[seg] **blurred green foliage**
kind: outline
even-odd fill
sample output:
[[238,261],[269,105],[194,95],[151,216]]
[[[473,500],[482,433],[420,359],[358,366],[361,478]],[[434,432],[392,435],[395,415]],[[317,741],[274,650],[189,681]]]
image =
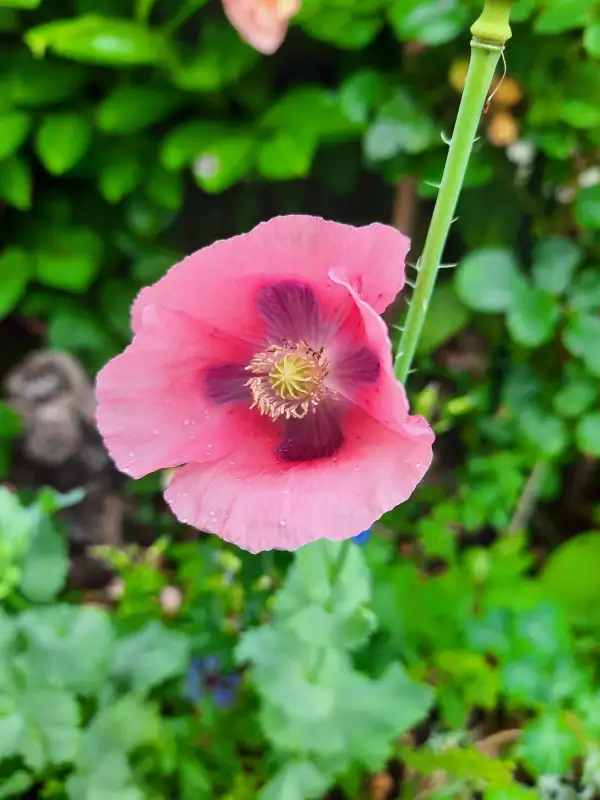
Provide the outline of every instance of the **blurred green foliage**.
[[[403,764],[402,797],[451,798],[589,800],[600,795],[600,683],[598,678],[600,497],[597,492],[600,451],[600,14],[596,0],[516,0],[505,78],[484,117],[445,257],[459,266],[442,272],[421,342],[412,400],[439,431],[436,466],[411,503],[390,513],[365,549],[324,542],[302,549],[292,565],[284,554],[247,556],[217,542],[157,544],[144,553],[104,552],[124,581],[118,600],[101,609],[64,590],[69,556],[54,512],[77,497],[23,497],[0,487],[0,642],[0,798],[33,797],[49,800],[203,800],[311,800],[337,785],[346,797],[382,800],[376,784],[387,764]],[[32,329],[49,346],[75,353],[93,373],[129,340],[129,306],[140,287],[159,278],[181,255],[279,213],[308,212],[359,224],[376,219],[413,218],[414,260],[418,255],[442,168],[465,75],[469,26],[480,10],[476,0],[305,0],[280,53],[265,59],[238,39],[216,0],[0,0],[0,311],[3,370],[15,356],[13,332]],[[191,664],[209,654],[219,657],[219,671],[240,681],[225,708],[208,678],[198,693],[186,689]],[[177,537],[175,523],[154,511],[155,482],[130,485],[139,520]],[[0,403],[0,475],[8,475],[11,440],[21,431],[18,416]],[[505,752],[481,750],[486,734],[517,729]],[[164,592],[177,586],[182,604],[169,611]]]

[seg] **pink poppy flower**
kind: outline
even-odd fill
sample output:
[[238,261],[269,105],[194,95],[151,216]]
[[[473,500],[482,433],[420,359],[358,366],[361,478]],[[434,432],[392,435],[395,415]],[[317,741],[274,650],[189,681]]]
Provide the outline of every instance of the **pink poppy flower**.
[[348,539],[365,530],[384,513],[408,498],[424,475],[432,458],[433,433],[422,417],[410,416],[404,388],[394,377],[390,339],[379,315],[402,287],[409,241],[394,228],[378,224],[357,228],[304,215],[275,218],[240,236],[213,243],[173,267],[159,282],[141,291],[132,308],[133,343],[104,367],[98,377],[98,426],[119,469],[137,478],[160,469],[177,467],[164,494],[177,518],[253,552],[276,548],[291,550],[319,538]]
[[286,35],[289,21],[300,9],[302,0],[223,0],[224,10],[229,20],[242,39],[256,49],[264,54],[273,54],[281,45]]

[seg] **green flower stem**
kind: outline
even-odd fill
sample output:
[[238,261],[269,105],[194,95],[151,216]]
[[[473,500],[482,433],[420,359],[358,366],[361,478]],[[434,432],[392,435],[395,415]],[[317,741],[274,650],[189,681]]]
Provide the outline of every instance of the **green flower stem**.
[[440,188],[418,268],[418,274],[404,328],[401,336],[395,361],[395,376],[404,384],[409,373],[427,312],[448,233],[453,217],[484,106],[486,102],[491,82],[506,40],[510,37],[509,12],[514,0],[486,0],[483,13],[472,27],[471,56],[467,77],[450,145]]

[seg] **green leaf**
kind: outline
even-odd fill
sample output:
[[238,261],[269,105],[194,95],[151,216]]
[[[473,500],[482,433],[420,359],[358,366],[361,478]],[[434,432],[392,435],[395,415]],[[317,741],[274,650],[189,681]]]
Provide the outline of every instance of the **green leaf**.
[[596,20],[595,22],[587,26],[584,32],[583,39],[583,45],[588,54],[593,57],[600,57],[600,21]]
[[220,193],[244,177],[252,167],[255,159],[256,145],[253,137],[240,134],[220,139],[202,151],[194,163],[192,170],[195,180],[204,191],[211,193]]
[[0,162],[0,199],[4,200],[10,205],[22,211],[28,210],[31,204],[32,182],[32,176],[28,163],[16,155],[14,155]]
[[433,351],[464,328],[468,321],[469,315],[468,311],[460,300],[451,284],[445,283],[436,287],[431,300],[417,349],[419,353],[428,353]]
[[368,14],[369,10],[364,2],[358,7],[340,8],[321,6],[318,14],[302,20],[301,24],[304,29],[312,38],[330,43],[339,48],[360,50],[365,48],[375,37],[383,26],[383,17],[379,14]]
[[594,412],[585,416],[580,419],[577,427],[576,438],[577,444],[581,452],[597,458],[600,457],[600,412]]
[[436,141],[437,133],[432,121],[428,115],[418,107],[415,100],[403,89],[398,91],[394,97],[380,108],[376,118],[367,131],[364,141],[364,151],[366,159],[375,162],[389,159],[400,153],[416,154],[424,152]]
[[580,189],[575,202],[573,212],[575,221],[583,230],[596,230],[600,228],[600,184],[592,186],[586,187]]
[[550,554],[543,567],[540,578],[540,582],[546,593],[559,603],[577,623],[587,625],[600,623],[600,585],[597,578],[600,573],[600,532],[589,532],[580,534],[562,543]]
[[544,10],[540,13],[535,22],[534,28],[537,33],[549,35],[562,32],[573,28],[584,27],[589,13],[595,8],[595,0],[570,0],[568,4],[561,0],[550,0]]
[[313,158],[318,146],[318,137],[311,129],[294,132],[285,130],[277,133],[261,145],[258,156],[258,170],[261,175],[270,180],[286,180],[305,177],[310,173]]
[[455,271],[455,288],[460,299],[469,307],[478,311],[492,313],[505,311],[510,307],[519,285],[522,281],[513,253],[509,250],[492,248],[473,251],[466,256]]
[[171,89],[161,89],[143,85],[122,84],[115,89],[100,105],[97,112],[98,124],[101,130],[114,134],[131,134],[142,130],[168,117],[182,102],[182,97]]
[[20,415],[5,403],[0,400],[0,439],[10,439],[22,432],[23,424]]
[[596,383],[589,380],[581,379],[576,379],[569,382],[559,390],[553,399],[554,410],[561,416],[567,418],[576,418],[580,416],[590,407],[598,395],[598,389]]
[[147,196],[157,207],[166,209],[175,212],[179,210],[183,202],[184,190],[183,180],[181,174],[177,172],[168,170],[158,161],[154,161],[152,165],[145,184],[145,188]]
[[8,778],[2,780],[0,787],[0,800],[5,800],[8,798],[24,796],[34,783],[34,778],[30,773],[20,770],[12,773]]
[[555,297],[540,289],[531,287],[523,281],[518,283],[509,306],[506,320],[508,329],[511,336],[516,342],[526,347],[536,348],[549,341],[553,336],[560,313],[560,308]]
[[566,347],[572,355],[582,358],[591,375],[600,376],[600,348],[597,344],[600,340],[600,319],[597,315],[583,311],[574,314],[570,317],[566,328],[563,333],[563,341]]
[[551,774],[556,775],[563,775],[569,771],[571,760],[583,754],[583,744],[580,740],[575,729],[568,724],[564,716],[558,711],[548,710],[540,717],[527,725],[521,734],[518,745],[518,749],[521,759],[526,767],[535,775]]
[[158,744],[161,732],[159,719],[152,708],[133,695],[127,695],[112,705],[101,709],[94,717],[82,736],[76,772],[67,779],[67,790],[70,800],[143,800],[146,795],[135,785],[133,772],[126,755],[144,744]]
[[27,51],[23,51],[11,61],[12,69],[8,78],[7,92],[10,100],[13,104],[19,106],[34,107],[50,105],[64,100],[70,97],[80,89],[86,80],[86,70],[74,64],[65,64],[51,59],[37,60]]
[[133,147],[129,146],[124,148],[119,148],[109,152],[103,160],[98,182],[100,190],[105,199],[112,204],[118,203],[126,196],[135,190],[142,180],[144,175],[143,166],[139,153]]
[[597,267],[585,270],[576,276],[569,293],[569,305],[575,310],[583,310],[600,309],[600,268]]
[[372,111],[382,103],[388,88],[388,80],[381,73],[371,69],[363,69],[353,74],[343,82],[339,89],[338,100],[341,110],[350,121],[363,126],[367,122]]
[[72,307],[61,307],[51,315],[48,328],[48,342],[53,349],[86,354],[94,354],[98,356],[98,361],[104,363],[117,352],[117,348],[113,346],[113,342],[101,323],[90,316],[88,311],[79,310]]
[[188,638],[178,631],[170,630],[158,622],[154,621],[149,623],[138,632],[127,637],[118,642],[112,670],[115,679],[129,685],[132,691],[144,692],[176,676],[183,674],[187,668],[190,656]]
[[550,459],[558,456],[564,451],[568,443],[567,429],[563,420],[553,415],[549,414],[534,406],[530,406],[523,409],[517,420],[522,433],[538,453]]
[[0,320],[12,312],[24,294],[32,272],[32,262],[28,253],[20,247],[10,246],[0,254],[0,294]]
[[460,0],[446,0],[442,8],[438,0],[395,0],[389,11],[390,20],[393,28],[399,39],[403,41],[411,41],[415,40],[431,46],[436,46],[450,41],[468,28],[469,10]]
[[52,175],[61,175],[73,168],[85,154],[89,147],[92,137],[92,125],[85,117],[73,113],[66,112],[46,116],[37,132],[35,144],[36,152],[42,163]]
[[167,170],[177,170],[192,163],[201,154],[203,150],[217,142],[222,138],[226,138],[234,134],[233,130],[219,123],[190,120],[171,130],[163,142],[161,149],[161,161]]
[[117,67],[156,64],[166,56],[167,44],[160,34],[130,20],[105,18],[94,14],[90,14],[71,19],[57,20],[29,29],[23,37],[35,56],[42,57],[48,49],[60,56],[82,62]]
[[583,256],[582,248],[575,242],[564,237],[554,236],[543,239],[536,245],[533,255],[533,276],[536,286],[544,291],[557,296],[563,294],[569,287],[575,268],[581,263]]
[[312,800],[321,797],[330,785],[331,777],[322,773],[311,761],[289,761],[259,792],[259,800]]
[[116,280],[109,280],[102,283],[100,303],[103,316],[106,321],[118,335],[125,339],[130,338],[130,310],[137,291],[135,286]]
[[19,619],[19,626],[26,638],[26,656],[31,682],[48,684],[80,694],[89,695],[100,689],[106,680],[113,651],[114,634],[108,615],[99,609],[85,606],[77,607],[64,604],[56,604],[48,607],[24,612]]
[[64,289],[73,292],[81,292],[86,290],[94,280],[99,270],[103,254],[103,243],[98,233],[89,228],[54,229],[50,232],[43,246],[35,254],[37,279],[45,285]]
[[0,114],[0,160],[4,159],[11,155],[18,150],[27,137],[31,126],[31,122],[30,115],[25,112],[19,111],[8,111]]
[[70,693],[57,689],[28,686],[12,696],[6,695],[1,700],[3,713],[0,717],[0,754],[5,757],[13,755],[21,755],[26,765],[35,772],[41,772],[47,765],[68,763],[74,759],[79,743],[79,708],[74,698]]
[[64,586],[69,568],[69,558],[66,543],[62,536],[46,517],[41,519],[32,537],[31,544],[24,563],[20,587],[22,592],[27,599],[35,603],[48,602],[53,599]]
[[21,9],[26,10],[32,10],[39,7],[42,1],[43,0],[0,0],[0,7]]
[[175,86],[186,91],[197,92],[215,92],[237,81],[255,64],[259,57],[256,50],[242,41],[233,27],[224,21],[222,22],[205,22],[202,27],[200,44],[183,57],[176,57],[170,60],[171,80]]

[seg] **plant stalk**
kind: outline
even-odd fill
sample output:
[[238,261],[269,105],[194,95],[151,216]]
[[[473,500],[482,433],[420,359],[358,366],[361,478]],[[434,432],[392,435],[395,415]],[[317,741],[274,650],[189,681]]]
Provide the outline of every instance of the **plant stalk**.
[[421,258],[419,259],[417,279],[395,359],[395,375],[402,383],[406,382],[423,327],[436,279],[445,244],[467,168],[469,158],[494,74],[506,40],[510,38],[509,13],[514,0],[486,0],[482,14],[472,27],[471,55],[466,82],[449,148],[439,192]]

